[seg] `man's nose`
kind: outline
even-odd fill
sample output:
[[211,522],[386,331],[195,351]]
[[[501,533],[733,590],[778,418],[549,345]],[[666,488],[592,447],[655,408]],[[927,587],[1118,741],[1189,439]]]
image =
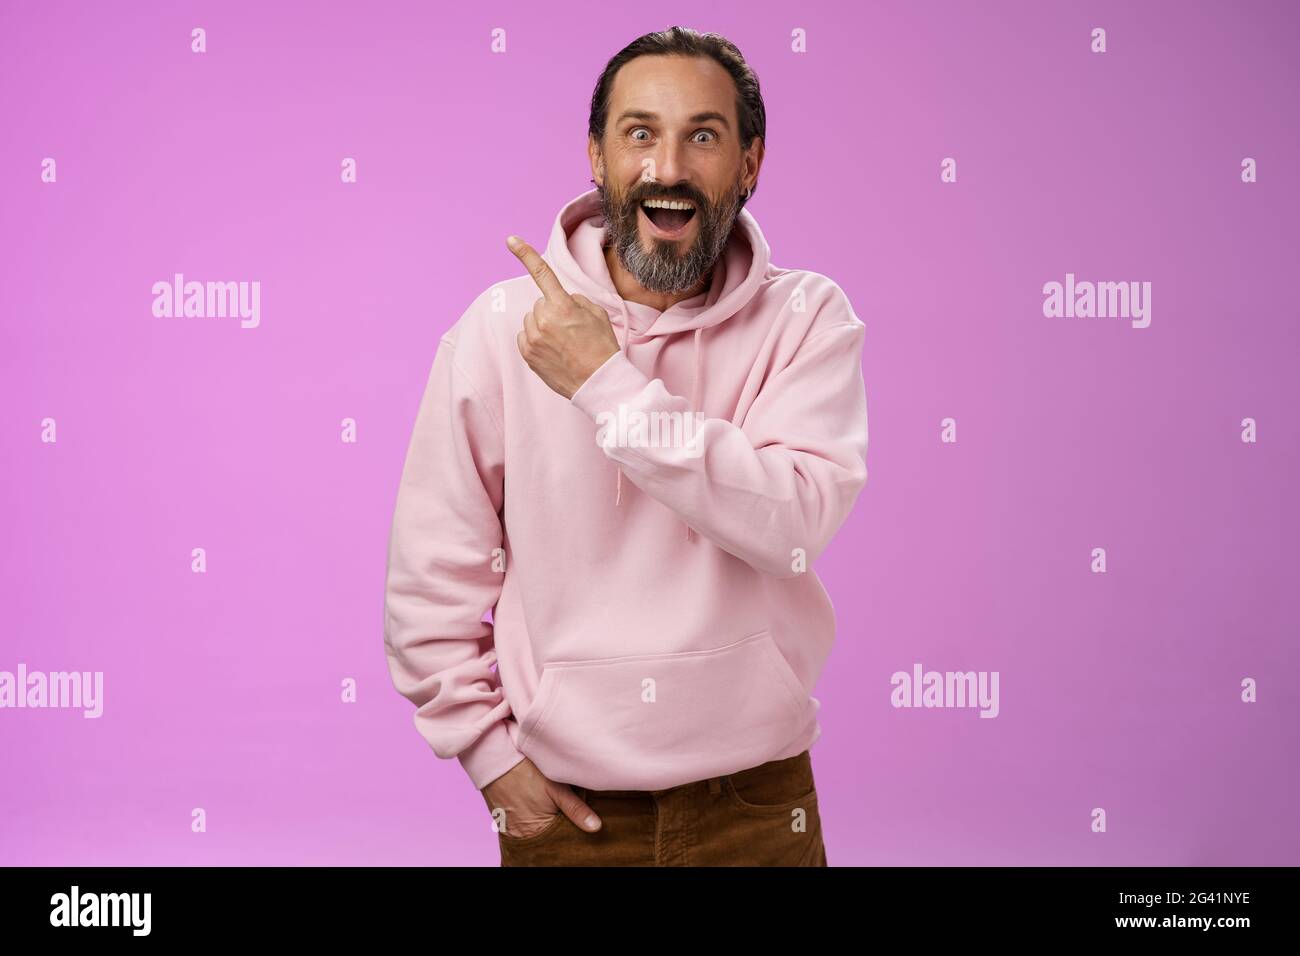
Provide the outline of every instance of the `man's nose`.
[[661,183],[670,184],[675,183],[682,179],[685,171],[681,144],[673,142],[665,142],[659,147],[656,157],[656,177]]

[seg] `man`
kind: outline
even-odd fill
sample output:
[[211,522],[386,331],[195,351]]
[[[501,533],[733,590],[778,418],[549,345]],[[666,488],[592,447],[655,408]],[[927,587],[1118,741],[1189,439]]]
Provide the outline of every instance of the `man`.
[[838,285],[822,274],[776,267],[755,218],[742,208],[755,189],[764,152],[765,114],[757,79],[734,46],[719,36],[675,28],[638,39],[609,61],[591,102],[588,154],[596,187],[560,210],[543,257],[516,236],[507,243],[530,273],[484,290],[438,344],[403,470],[388,553],[385,634],[395,687],[416,705],[415,725],[441,758],[457,757],[492,812],[504,865],[827,865],[808,750],[820,734],[813,688],[834,640],[834,610],[811,565],[843,523],[866,479],[867,414],[860,362],[864,328]]

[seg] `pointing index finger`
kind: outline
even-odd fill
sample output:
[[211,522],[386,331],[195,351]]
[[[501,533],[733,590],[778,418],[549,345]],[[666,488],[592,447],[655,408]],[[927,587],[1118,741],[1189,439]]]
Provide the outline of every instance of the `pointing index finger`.
[[507,240],[508,247],[522,262],[547,300],[553,302],[558,302],[569,296],[545,260],[526,242],[520,238],[512,235]]

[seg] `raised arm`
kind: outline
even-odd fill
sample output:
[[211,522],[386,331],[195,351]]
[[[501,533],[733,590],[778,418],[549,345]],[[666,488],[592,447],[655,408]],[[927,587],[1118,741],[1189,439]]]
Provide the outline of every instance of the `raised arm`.
[[[638,487],[677,513],[684,521],[715,544],[759,570],[777,577],[794,577],[819,556],[848,515],[866,479],[867,411],[860,360],[865,326],[845,307],[842,321],[835,321],[808,336],[787,366],[770,376],[739,426],[720,418],[706,418],[695,432],[695,447],[657,447],[604,444],[604,451]],[[614,353],[573,395],[570,402],[598,422],[601,413],[616,416],[620,404],[652,421],[654,413],[692,413],[688,399],[669,393],[661,379],[650,380],[621,353]]]

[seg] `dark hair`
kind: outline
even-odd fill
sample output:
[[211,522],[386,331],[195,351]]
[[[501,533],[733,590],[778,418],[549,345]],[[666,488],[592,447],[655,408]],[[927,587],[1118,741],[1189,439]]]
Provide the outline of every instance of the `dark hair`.
[[610,95],[615,77],[620,68],[634,58],[646,55],[680,55],[712,58],[728,71],[734,81],[737,92],[736,110],[739,122],[741,149],[748,149],[756,136],[765,139],[765,108],[757,76],[744,59],[738,48],[723,36],[715,33],[701,33],[689,28],[674,26],[666,30],[645,34],[632,42],[609,60],[597,83],[591,102],[589,121],[589,135],[600,143],[605,132]]

